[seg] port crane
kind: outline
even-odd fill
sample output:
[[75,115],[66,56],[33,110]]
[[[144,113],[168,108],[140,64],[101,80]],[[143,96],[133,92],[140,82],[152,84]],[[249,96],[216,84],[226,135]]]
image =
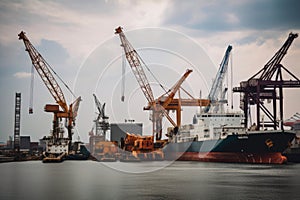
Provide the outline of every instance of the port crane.
[[219,111],[221,104],[226,103],[227,103],[227,100],[225,100],[225,96],[228,89],[226,88],[225,87],[223,91],[223,84],[225,76],[227,72],[228,67],[228,63],[230,55],[231,49],[232,51],[232,47],[233,46],[229,45],[226,51],[219,68],[209,93],[208,98],[209,99],[211,103],[203,109],[206,114],[209,110],[210,111],[212,104],[214,107],[214,111],[215,113]]
[[[162,134],[162,117],[165,116],[170,122],[174,127],[180,127],[181,123],[181,106],[206,106],[209,104],[209,100],[205,99],[197,99],[193,98],[189,99],[174,98],[176,93],[180,94],[179,90],[184,80],[188,77],[192,70],[187,70],[177,83],[168,91],[163,95],[156,99],[155,99],[151,88],[147,78],[143,69],[143,65],[146,66],[145,64],[134,48],[132,46],[126,37],[121,27],[115,28],[115,34],[119,35],[121,42],[121,46],[124,50],[126,58],[141,89],[149,104],[143,110],[152,110],[153,133],[157,141],[161,140]],[[171,109],[176,111],[176,121],[175,123],[168,113]]]
[[[68,106],[65,99],[63,92],[50,70],[52,70],[51,66],[50,66],[42,56],[35,48],[25,34],[22,30],[18,35],[19,36],[19,40],[23,40],[25,46],[25,50],[27,51],[29,55],[33,65],[47,88],[52,96],[55,100],[57,104],[46,104],[44,108],[45,112],[51,112],[54,114],[53,123],[52,137],[54,144],[59,144],[59,139],[63,138],[63,131],[60,126],[60,122],[63,118],[67,120],[67,126],[69,145],[69,149],[71,144],[73,132],[73,128],[75,124],[75,119],[77,115],[78,110],[80,101],[81,101],[81,97],[76,98],[76,100]],[[29,113],[32,113],[32,108],[30,108]]]
[[[275,130],[279,127],[283,131],[283,88],[300,88],[300,79],[293,74],[285,67],[280,63],[286,54],[294,39],[298,37],[298,33],[290,33],[287,39],[280,49],[276,52],[274,56],[265,64],[263,68],[246,81],[240,82],[240,86],[233,88],[233,92],[237,92],[241,93],[240,108],[244,111],[245,117],[245,123],[244,125],[247,129],[250,110],[250,105],[256,105],[256,120],[255,129],[258,130],[263,127],[267,128],[269,127]],[[271,109],[267,108],[264,103],[264,100],[268,100],[269,102],[273,104]],[[267,120],[261,120],[260,114],[262,110],[266,116]],[[279,119],[277,119],[277,107],[279,104]]]
[[109,129],[109,123],[106,121],[110,118],[109,117],[105,115],[105,103],[102,105],[99,100],[95,94],[93,94],[94,99],[95,103],[96,106],[98,111],[98,115],[96,119],[94,120],[95,124],[96,134],[94,135],[103,135],[105,137],[107,129],[108,131]]

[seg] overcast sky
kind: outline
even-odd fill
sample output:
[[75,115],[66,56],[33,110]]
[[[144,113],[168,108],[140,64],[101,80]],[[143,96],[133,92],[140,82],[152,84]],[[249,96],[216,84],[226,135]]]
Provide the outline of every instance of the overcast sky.
[[[238,86],[239,82],[249,78],[264,66],[267,62],[282,45],[290,32],[300,33],[300,1],[294,0],[278,1],[274,0],[214,1],[174,1],[115,1],[111,0],[86,2],[77,0],[69,1],[39,1],[29,0],[23,1],[1,0],[0,5],[0,80],[1,102],[0,127],[0,141],[6,141],[9,136],[13,136],[14,126],[15,92],[22,92],[21,135],[30,135],[35,142],[49,133],[52,126],[52,114],[44,112],[44,105],[55,102],[38,75],[35,72],[34,89],[34,115],[28,115],[31,62],[22,42],[18,40],[17,34],[23,30],[36,48],[57,73],[72,89],[77,96],[82,96],[74,138],[80,137],[83,141],[88,142],[88,133],[92,128],[96,110],[92,94],[96,93],[101,103],[106,102],[107,106],[106,114],[110,117],[110,123],[122,122],[126,119],[134,119],[138,122],[143,122],[146,134],[152,131],[148,113],[142,109],[146,104],[146,100],[128,66],[126,67],[125,103],[120,102],[122,66],[120,40],[113,30],[119,26],[124,27],[124,31],[131,43],[137,50],[151,71],[145,70],[157,98],[164,92],[157,85],[156,79],[167,88],[171,87],[189,67],[194,71],[183,85],[197,98],[201,90],[203,99],[208,95],[208,90],[226,49],[230,43],[233,47],[232,57],[233,75],[233,85]],[[299,59],[300,51],[300,41],[297,37],[281,63],[298,77],[300,77]],[[298,89],[285,90],[285,119],[300,111],[299,101],[300,93]],[[59,82],[69,105],[74,99],[64,86]],[[237,94],[233,105],[238,110],[239,103]],[[191,116],[187,116],[182,120],[186,123],[191,123]],[[193,107],[190,113],[197,112]],[[151,77],[152,72],[156,78]]]

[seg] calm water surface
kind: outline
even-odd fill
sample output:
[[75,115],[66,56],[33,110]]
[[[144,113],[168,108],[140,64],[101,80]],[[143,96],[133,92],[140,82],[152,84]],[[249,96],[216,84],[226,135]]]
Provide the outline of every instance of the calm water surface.
[[139,199],[239,199],[265,199],[272,200],[276,199],[281,200],[300,199],[300,164],[274,165],[259,165],[212,163],[190,162],[173,162],[175,163],[161,162],[121,163],[122,162],[108,163],[103,163],[91,161],[66,161],[62,163],[44,164],[39,161],[31,161],[29,162],[7,163],[0,164],[0,175],[1,179],[0,194],[0,200],[9,199],[17,200],[32,199],[50,199],[54,200],[63,199]]

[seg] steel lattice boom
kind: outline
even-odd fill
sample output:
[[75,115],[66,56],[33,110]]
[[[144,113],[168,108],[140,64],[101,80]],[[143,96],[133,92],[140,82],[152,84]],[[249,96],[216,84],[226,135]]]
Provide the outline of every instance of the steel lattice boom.
[[24,44],[29,55],[31,59],[32,63],[39,74],[41,78],[50,92],[56,101],[61,107],[65,112],[68,112],[68,107],[63,93],[61,89],[55,79],[50,70],[50,67],[45,60],[39,53],[31,43],[27,37],[26,38],[25,32],[22,31],[20,34],[18,34],[20,40],[23,40]]
[[[242,81],[239,87],[232,88],[234,92],[241,92],[240,107],[244,111],[245,117],[245,127],[249,126],[248,125],[248,119],[250,111],[249,105],[256,105],[256,116],[257,124],[255,124],[257,131],[262,127],[270,127],[274,129],[281,128],[283,131],[283,88],[300,88],[300,80],[286,68],[280,63],[286,54],[294,39],[298,37],[298,34],[290,33],[287,39],[283,45],[267,63],[262,69],[246,81]],[[264,100],[268,100],[269,102],[273,102],[272,108],[273,112],[268,109],[264,103]],[[261,109],[267,118],[268,119],[262,119],[261,116]],[[277,117],[277,105],[279,105],[279,120]],[[285,72],[285,77],[289,76],[290,78],[283,79]]]
[[123,32],[121,27],[119,27],[115,30],[115,34],[119,34],[122,45],[124,49],[127,60],[135,76],[137,81],[141,88],[148,102],[153,102],[154,98],[153,93],[147,78],[144,71],[142,67],[142,62],[139,56],[136,51],[132,46],[125,36]]

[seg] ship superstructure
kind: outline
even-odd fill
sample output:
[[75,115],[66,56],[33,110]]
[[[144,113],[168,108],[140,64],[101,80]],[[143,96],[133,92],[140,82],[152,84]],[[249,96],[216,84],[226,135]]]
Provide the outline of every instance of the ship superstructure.
[[173,137],[169,137],[169,142],[175,142],[173,141],[179,142],[188,141],[211,140],[224,138],[230,134],[245,134],[246,132],[245,128],[243,127],[242,123],[244,119],[244,114],[237,112],[233,112],[229,113],[198,113],[194,115],[193,120],[193,124],[183,125],[179,130],[178,134],[175,135],[173,130]]

